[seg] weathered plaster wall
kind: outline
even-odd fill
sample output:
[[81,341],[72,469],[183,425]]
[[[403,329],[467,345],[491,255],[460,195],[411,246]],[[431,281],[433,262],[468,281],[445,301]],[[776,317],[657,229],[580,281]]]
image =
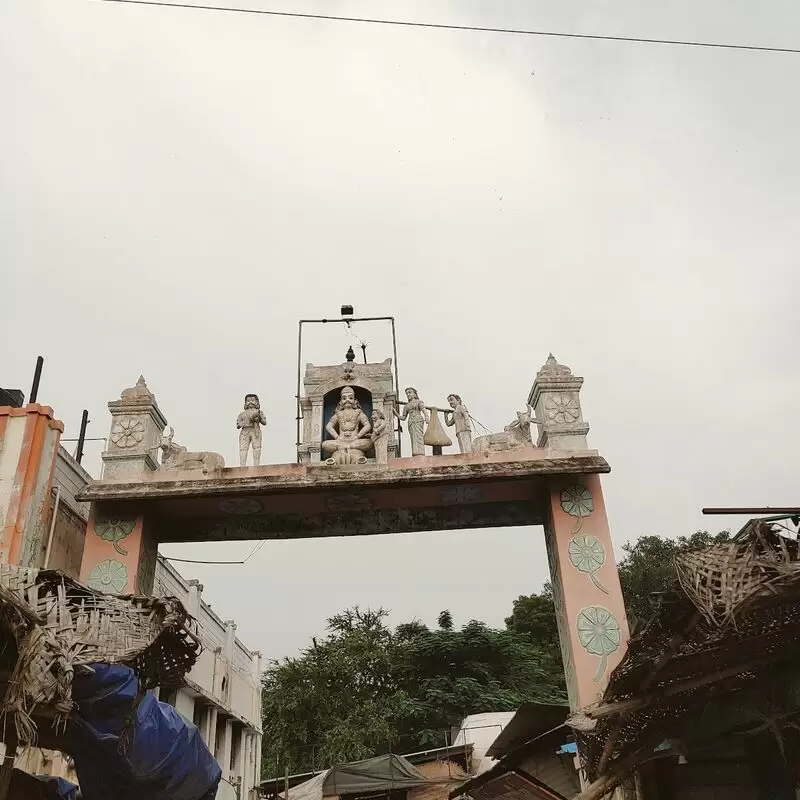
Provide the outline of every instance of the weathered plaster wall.
[[37,564],[46,543],[50,514],[50,490],[56,455],[63,424],[54,418],[52,408],[34,403],[21,408],[0,407],[0,562],[29,566]]
[[25,427],[25,417],[14,416],[6,418],[5,424],[0,433],[0,472],[0,531],[5,525],[5,520],[16,485],[15,479],[17,472]]
[[91,476],[63,447],[59,447],[57,455],[53,480],[54,486],[60,487],[61,491],[60,503],[65,503],[77,514],[81,516],[84,520],[88,520],[89,510],[89,504],[75,500],[75,495],[81,490],[92,480]]
[[86,520],[75,512],[69,505],[59,500],[48,563],[48,568],[60,570],[77,580],[79,576],[84,547],[86,528]]

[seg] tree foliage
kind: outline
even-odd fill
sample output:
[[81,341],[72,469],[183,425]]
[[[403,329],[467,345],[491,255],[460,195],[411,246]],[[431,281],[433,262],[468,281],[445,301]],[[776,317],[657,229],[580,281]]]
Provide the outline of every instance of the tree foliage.
[[264,742],[263,768],[266,774],[303,771],[390,751],[404,751],[444,745],[450,728],[472,713],[513,710],[526,701],[564,701],[563,677],[548,651],[527,635],[508,630],[495,630],[478,621],[470,621],[458,631],[449,612],[439,615],[439,629],[431,630],[417,620],[390,629],[386,623],[387,611],[352,608],[329,619],[328,635],[296,657],[271,664],[264,676],[263,708]]
[[328,635],[324,640],[301,652],[300,656],[271,664],[264,674],[262,699],[264,736],[263,763],[266,775],[287,768],[292,772],[368,757],[381,749],[385,752],[395,735],[395,722],[403,702],[394,676],[392,634],[385,624],[386,611],[382,609],[363,611],[356,607],[330,618],[328,622]]
[[[494,630],[475,619],[458,628],[449,609],[439,613],[434,631],[416,619],[399,625],[393,630],[386,623],[387,611],[350,608],[330,618],[327,636],[293,658],[270,664],[263,678],[263,771],[267,775],[306,771],[391,751],[404,752],[446,744],[446,733],[467,715],[481,712],[514,710],[525,701],[565,702],[563,676],[552,588],[546,583],[541,593],[518,597],[503,630]],[[650,594],[673,587],[675,579],[674,558],[677,553],[729,539],[727,530],[715,535],[702,531],[678,540],[646,535],[622,547],[625,555],[618,568],[628,614],[632,622],[650,617]]]
[[536,641],[558,645],[558,632],[551,584],[547,582],[540,594],[523,595],[517,598],[513,604],[512,614],[504,620],[507,628],[517,633],[527,635]]
[[625,554],[618,566],[619,575],[628,616],[631,623],[646,621],[652,614],[650,595],[655,592],[665,591],[673,587],[677,578],[674,562],[676,555],[685,551],[709,546],[714,543],[728,541],[730,537],[729,531],[723,531],[713,535],[705,531],[698,531],[690,536],[682,536],[675,539],[669,539],[653,535],[640,536],[635,543],[627,543],[621,548]]

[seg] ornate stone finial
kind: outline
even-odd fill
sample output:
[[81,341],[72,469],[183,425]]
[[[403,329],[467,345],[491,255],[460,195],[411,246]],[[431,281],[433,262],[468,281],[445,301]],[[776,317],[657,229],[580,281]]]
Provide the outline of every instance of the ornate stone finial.
[[123,389],[120,396],[123,401],[135,402],[148,401],[155,401],[155,395],[148,389],[143,375],[140,375],[134,387]]
[[551,352],[538,373],[528,398],[528,405],[535,410],[535,415],[529,422],[535,422],[539,430],[537,446],[560,450],[583,450],[587,448],[586,437],[589,427],[583,419],[579,395],[584,379],[573,375],[572,370],[565,365],[559,363]]
[[148,389],[144,376],[140,375],[135,385],[122,390],[118,399],[109,402],[108,407],[112,417],[107,447],[103,455],[103,479],[118,479],[141,474],[159,468],[154,454],[160,446],[161,434],[166,426],[166,420],[157,405],[155,395]]
[[346,354],[346,361],[349,362],[353,362],[355,359],[355,354],[353,349],[351,345],[349,347]]
[[545,379],[568,377],[572,375],[571,369],[567,366],[559,363],[553,354],[550,353],[545,363],[536,375]]

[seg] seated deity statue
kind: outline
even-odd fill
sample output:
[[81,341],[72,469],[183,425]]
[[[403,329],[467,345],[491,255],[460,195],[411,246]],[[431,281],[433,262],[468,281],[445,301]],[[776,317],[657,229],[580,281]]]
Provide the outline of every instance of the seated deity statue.
[[354,388],[346,385],[341,392],[341,397],[333,415],[326,426],[326,430],[332,438],[322,442],[322,450],[329,456],[328,463],[343,464],[365,463],[366,459],[365,453],[371,448],[373,443],[369,437],[372,425],[356,399]]

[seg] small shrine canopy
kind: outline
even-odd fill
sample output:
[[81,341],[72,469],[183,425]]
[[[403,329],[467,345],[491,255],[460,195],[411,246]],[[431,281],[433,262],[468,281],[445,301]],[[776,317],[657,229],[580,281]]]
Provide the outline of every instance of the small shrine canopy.
[[[361,795],[387,792],[398,789],[408,789],[420,786],[435,784],[444,784],[453,782],[451,778],[437,779],[428,778],[402,756],[394,754],[385,754],[371,759],[340,765],[320,773],[304,783],[289,789],[288,800],[320,800],[324,797],[347,795]],[[286,794],[279,795],[286,800]]]
[[600,704],[571,715],[569,723],[575,732],[584,769],[591,782],[578,797],[582,800],[599,800],[626,779],[636,767],[673,742],[698,747],[732,733],[740,736],[770,729],[786,758],[800,757],[800,750],[791,731],[800,722],[800,546],[794,533],[774,519],[749,521],[731,541],[681,555],[676,560],[678,583],[673,591],[661,595],[658,610],[644,630],[630,641],[626,657],[613,672]]

